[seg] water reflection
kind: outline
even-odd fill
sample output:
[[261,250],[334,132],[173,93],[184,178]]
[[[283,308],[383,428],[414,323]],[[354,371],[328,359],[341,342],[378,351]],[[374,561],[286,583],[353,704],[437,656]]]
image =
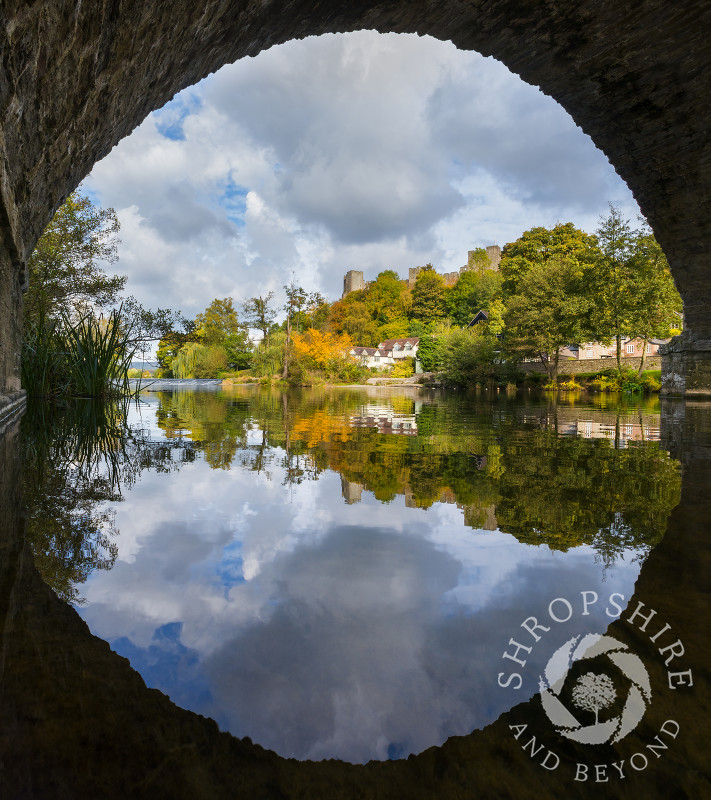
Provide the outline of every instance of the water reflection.
[[[130,410],[126,431],[96,447],[58,447],[58,453],[107,452],[114,461],[101,467],[90,458],[55,456],[48,468],[54,486],[65,469],[69,485],[94,511],[68,514],[64,537],[75,544],[66,548],[32,534],[37,554],[66,566],[70,552],[95,553],[100,514],[113,515],[117,554],[111,571],[94,572],[84,584],[84,619],[155,686],[185,707],[210,716],[237,735],[247,735],[285,755],[315,758],[336,756],[355,761],[403,756],[488,724],[509,707],[511,698],[491,690],[501,656],[501,632],[518,625],[523,610],[543,609],[553,592],[631,593],[641,559],[660,538],[680,490],[678,466],[655,441],[633,441],[633,436],[579,436],[570,425],[594,421],[598,431],[659,428],[652,409],[575,408],[419,395],[369,396],[359,392],[244,392],[236,395],[181,393],[147,395],[143,407]],[[597,608],[583,621],[588,631],[603,631],[610,621]],[[86,578],[93,558],[72,578],[65,569],[57,589]],[[48,442],[72,441],[78,428],[51,432]],[[531,680],[516,700],[531,698],[539,687]],[[115,475],[97,491],[92,477]],[[35,428],[28,422],[27,449],[32,452]],[[532,656],[533,676],[546,665]]]
[[40,574],[62,599],[76,603],[82,602],[79,587],[95,569],[108,570],[114,565],[118,551],[114,504],[122,500],[124,491],[129,490],[144,470],[168,471],[196,457],[189,443],[181,444],[179,462],[173,460],[173,449],[169,443],[151,442],[139,427],[129,427],[127,421],[128,407],[117,404],[99,404],[86,400],[59,406],[30,404],[22,420],[23,494],[27,520],[27,533]]

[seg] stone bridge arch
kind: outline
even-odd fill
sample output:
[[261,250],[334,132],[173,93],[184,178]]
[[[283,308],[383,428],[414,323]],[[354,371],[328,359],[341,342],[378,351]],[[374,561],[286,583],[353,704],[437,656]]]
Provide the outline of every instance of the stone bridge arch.
[[101,0],[79,3],[69,0],[5,0],[2,10],[0,96],[0,391],[18,391],[22,291],[27,257],[58,205],[104,155],[147,116],[177,93],[223,65],[296,37],[361,29],[427,34],[497,58],[528,82],[555,98],[603,151],[631,189],[666,252],[685,305],[686,329],[667,357],[668,387],[689,394],[711,392],[711,268],[708,242],[711,237],[711,144],[708,139],[711,78],[711,5],[703,0],[637,0],[625,3],[618,0],[437,0],[204,0]]

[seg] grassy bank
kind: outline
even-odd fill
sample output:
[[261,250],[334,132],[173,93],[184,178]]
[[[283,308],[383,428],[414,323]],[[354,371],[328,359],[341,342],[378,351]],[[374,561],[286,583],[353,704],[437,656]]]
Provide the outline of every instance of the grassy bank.
[[527,387],[536,387],[548,391],[585,391],[609,393],[618,392],[644,394],[658,393],[661,387],[661,370],[646,370],[639,376],[636,370],[629,369],[620,371],[614,368],[594,372],[580,373],[573,375],[563,373],[559,375],[557,381],[551,382],[547,375],[538,373],[528,374],[522,384]]

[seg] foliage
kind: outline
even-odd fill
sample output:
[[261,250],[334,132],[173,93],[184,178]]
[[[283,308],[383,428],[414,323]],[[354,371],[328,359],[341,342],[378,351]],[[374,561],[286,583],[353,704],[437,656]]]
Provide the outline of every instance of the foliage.
[[578,391],[582,389],[582,385],[576,382],[575,378],[571,377],[567,380],[561,381],[557,386],[558,389],[564,391]]
[[543,263],[533,264],[518,280],[518,293],[509,297],[505,317],[505,342],[507,350],[520,358],[539,358],[544,364],[552,381],[556,379],[561,349],[571,343],[592,340],[589,318],[592,300],[586,292],[582,273],[577,262],[564,258],[555,258]]
[[340,335],[322,332],[315,329],[310,329],[301,334],[297,333],[293,334],[293,359],[290,380],[298,385],[312,385],[319,382],[332,381],[353,383],[362,381],[369,371],[353,361],[348,354],[353,345],[346,333]]
[[500,273],[491,270],[479,271],[465,271],[453,286],[445,290],[445,297],[447,312],[453,324],[463,327],[467,325],[479,310],[489,310],[494,299],[500,293],[502,280]]
[[552,261],[558,262],[562,259],[581,269],[593,262],[597,255],[596,241],[595,237],[578,229],[571,223],[559,223],[552,228],[536,227],[525,232],[515,242],[505,245],[502,251],[499,269],[502,279],[502,290],[505,298],[520,293],[519,284],[523,277],[534,267],[542,267]]
[[187,378],[206,379],[219,377],[219,373],[228,369],[228,358],[225,348],[218,344],[207,346],[196,341],[182,347],[172,364],[172,369],[175,377],[183,379]]
[[652,393],[658,392],[661,387],[661,370],[644,371],[641,376],[631,368],[626,370],[605,370],[592,377],[590,384],[592,388],[602,392]]
[[243,305],[243,310],[246,316],[245,324],[249,327],[258,329],[262,332],[264,341],[268,345],[269,332],[276,318],[276,310],[269,305],[274,297],[274,292],[270,291],[265,297],[259,296],[248,299]]
[[88,314],[73,323],[65,313],[57,320],[40,320],[39,324],[31,324],[25,332],[22,356],[22,383],[30,396],[53,396],[66,395],[90,397],[107,397],[132,393],[128,385],[128,370],[135,354],[131,324],[124,321],[120,308],[110,312],[107,318]]
[[252,358],[252,371],[256,377],[270,377],[274,375],[280,375],[283,369],[284,363],[284,355],[286,343],[286,332],[279,330],[270,334],[269,338],[260,342],[254,352]]
[[295,333],[293,337],[293,344],[295,357],[316,368],[326,369],[333,364],[346,358],[348,352],[353,346],[350,337],[346,334],[337,335],[323,332],[314,329],[310,329],[302,334]]
[[216,378],[226,371],[243,369],[251,363],[252,351],[246,330],[240,322],[231,298],[214,299],[203,313],[198,314],[194,322],[183,320],[183,331],[170,330],[161,338],[157,352],[158,360],[161,366],[160,377],[193,378]]
[[435,321],[446,316],[445,288],[443,278],[434,269],[430,263],[418,273],[412,293],[412,308],[411,313],[413,318],[428,322]]
[[[624,220],[619,209],[610,204],[609,216],[601,217],[597,235],[599,250],[588,278],[588,291],[598,298],[594,323],[600,340],[615,338],[618,370],[622,368],[622,338],[642,338],[644,345],[652,338],[666,338],[679,323],[682,304],[675,286],[664,254],[646,224],[638,230],[633,230],[628,220]],[[644,370],[645,347],[639,373]]]
[[83,316],[96,308],[105,308],[115,303],[126,281],[124,276],[107,276],[100,264],[116,262],[119,222],[113,209],[101,209],[94,206],[91,201],[77,190],[67,198],[43,233],[28,261],[29,287],[24,299],[24,315],[27,326],[44,325],[47,320],[58,318],[63,313],[70,317]]
[[331,311],[327,325],[327,329],[336,334],[347,334],[351,340],[361,346],[375,347],[380,342],[378,325],[373,319],[363,298],[365,292],[352,292],[340,301],[336,301],[331,307]]
[[422,367],[424,371],[434,371],[440,368],[440,352],[437,338],[430,332],[429,328],[425,328],[422,332],[417,334],[420,338],[417,355]]
[[215,365],[222,362],[222,354],[224,354],[225,367],[216,367],[223,370],[227,366],[233,369],[243,369],[250,363],[251,349],[247,333],[239,321],[232,299],[228,297],[223,299],[214,299],[203,313],[197,315],[195,322],[195,335],[198,341],[207,346],[212,352],[210,362]]
[[513,374],[510,366],[502,359],[498,340],[488,332],[485,324],[471,328],[459,329],[453,328],[439,337],[439,352],[442,381],[450,385],[465,386],[489,382],[506,383],[511,381]]
[[397,361],[396,361],[389,373],[390,377],[407,378],[414,376],[414,357],[406,357]]
[[490,261],[486,249],[480,247],[468,252],[467,270],[470,271],[483,272],[490,269]]
[[372,318],[381,328],[380,337],[381,341],[387,338],[398,338],[385,336],[382,332],[382,326],[386,326],[397,321],[406,320],[411,307],[411,302],[410,294],[405,283],[400,280],[396,272],[389,270],[379,273],[378,277],[368,288],[365,293],[364,302]]

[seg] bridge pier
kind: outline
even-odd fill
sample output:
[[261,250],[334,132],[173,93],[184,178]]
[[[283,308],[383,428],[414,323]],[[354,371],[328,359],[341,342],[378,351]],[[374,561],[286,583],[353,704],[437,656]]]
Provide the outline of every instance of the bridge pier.
[[662,386],[660,394],[667,396],[680,396],[692,398],[711,398],[711,339],[701,339],[694,337],[691,331],[685,331],[679,336],[675,337],[667,344],[659,348],[662,355]]

